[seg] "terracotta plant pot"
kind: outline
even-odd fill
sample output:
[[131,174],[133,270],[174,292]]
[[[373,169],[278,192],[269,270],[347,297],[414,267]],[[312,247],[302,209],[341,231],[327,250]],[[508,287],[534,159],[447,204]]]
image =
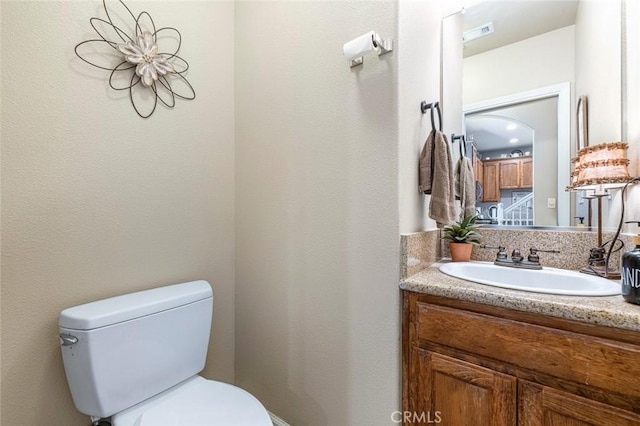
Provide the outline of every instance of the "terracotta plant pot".
[[466,262],[470,261],[472,250],[474,245],[470,243],[458,243],[450,242],[449,245],[451,256],[453,262]]

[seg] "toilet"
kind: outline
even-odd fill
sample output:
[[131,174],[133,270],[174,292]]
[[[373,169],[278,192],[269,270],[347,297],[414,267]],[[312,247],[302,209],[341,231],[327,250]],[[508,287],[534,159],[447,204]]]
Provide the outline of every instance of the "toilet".
[[111,424],[115,426],[272,426],[269,414],[260,402],[248,392],[229,384],[206,379],[198,375],[205,365],[213,311],[213,292],[208,282],[200,280],[123,295],[70,308],[61,312],[59,319],[60,341],[65,372],[74,403],[79,411],[90,416],[95,425]]

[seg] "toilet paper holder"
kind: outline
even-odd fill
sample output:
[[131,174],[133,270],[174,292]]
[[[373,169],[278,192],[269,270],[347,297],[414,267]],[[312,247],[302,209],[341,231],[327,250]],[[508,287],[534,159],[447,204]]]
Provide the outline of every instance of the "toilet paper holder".
[[370,31],[344,44],[343,49],[343,53],[345,57],[350,63],[350,67],[352,68],[363,64],[363,56],[368,53],[375,51],[377,52],[378,56],[391,52],[393,49],[393,42],[392,38],[384,39],[374,31]]

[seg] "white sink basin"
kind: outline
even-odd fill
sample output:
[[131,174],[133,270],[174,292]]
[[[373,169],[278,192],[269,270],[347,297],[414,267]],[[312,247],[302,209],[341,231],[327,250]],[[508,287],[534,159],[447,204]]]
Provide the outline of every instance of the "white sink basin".
[[589,296],[606,296],[619,295],[621,291],[621,286],[619,282],[577,272],[546,267],[542,270],[529,270],[497,266],[489,262],[452,262],[443,264],[438,268],[441,272],[454,277],[487,285],[525,291],[562,295]]

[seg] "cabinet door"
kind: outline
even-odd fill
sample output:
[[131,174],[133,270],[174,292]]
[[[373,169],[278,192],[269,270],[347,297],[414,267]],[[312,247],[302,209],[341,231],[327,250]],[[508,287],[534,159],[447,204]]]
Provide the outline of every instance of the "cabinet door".
[[476,158],[474,163],[475,179],[482,184],[484,184],[484,178],[483,174],[484,174],[482,161]]
[[500,197],[499,180],[498,182],[499,174],[498,163],[494,162],[484,162],[483,165],[483,202],[500,202]]
[[520,188],[520,164],[521,162],[518,158],[513,160],[506,160],[500,161],[499,166],[499,185],[500,189],[516,189]]
[[595,425],[618,426],[636,426],[640,424],[640,415],[582,397],[527,381],[519,380],[519,387],[518,422],[519,426],[591,426]]
[[521,169],[520,184],[520,188],[533,188],[533,158],[523,158],[521,160],[521,164],[520,171]]
[[418,368],[409,376],[415,384],[413,388],[414,395],[410,395],[409,414],[404,420],[407,425],[440,423],[445,425],[466,426],[488,425],[495,426],[516,425],[516,378],[508,375],[439,354],[416,348],[414,352],[414,364]]

